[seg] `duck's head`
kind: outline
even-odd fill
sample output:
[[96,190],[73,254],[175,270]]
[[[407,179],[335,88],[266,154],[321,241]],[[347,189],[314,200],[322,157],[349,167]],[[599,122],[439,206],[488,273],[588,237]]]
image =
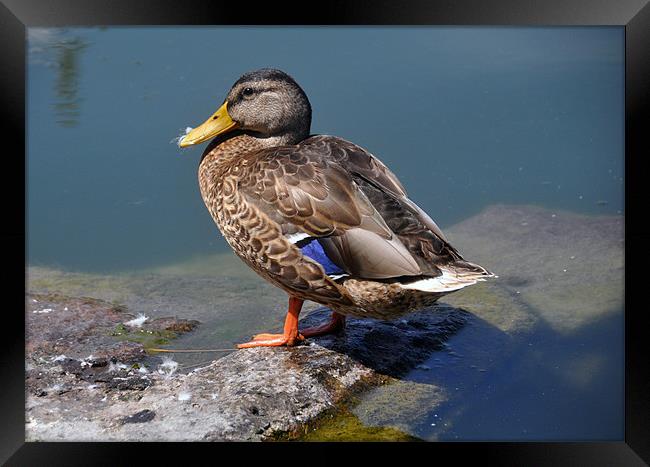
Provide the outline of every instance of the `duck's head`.
[[234,83],[221,107],[201,125],[188,132],[179,142],[179,147],[185,147],[203,142],[214,137],[237,129],[265,141],[266,145],[273,146],[298,143],[309,135],[311,120],[311,107],[307,96],[292,77],[280,70],[265,68],[244,74]]

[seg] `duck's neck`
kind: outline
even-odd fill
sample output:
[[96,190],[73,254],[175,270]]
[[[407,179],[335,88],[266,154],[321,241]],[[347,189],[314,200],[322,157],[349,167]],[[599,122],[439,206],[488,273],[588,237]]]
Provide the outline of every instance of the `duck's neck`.
[[210,143],[204,152],[199,167],[199,181],[201,192],[204,197],[218,185],[226,170],[238,159],[243,159],[246,155],[263,149],[285,145],[298,143],[305,138],[301,135],[298,141],[295,135],[289,136],[268,137],[264,138],[241,132],[234,132],[222,137],[217,137]]
[[227,138],[216,138],[208,145],[203,154],[201,160],[200,167],[222,165],[226,164],[235,159],[240,158],[248,153],[267,147],[261,143],[258,138],[255,138],[247,134],[239,133],[229,135]]
[[252,134],[251,136],[259,143],[262,148],[266,148],[289,145],[294,145],[305,139],[309,135],[302,132],[295,131],[297,132],[290,132],[275,136],[269,136],[265,137]]
[[251,152],[274,147],[297,144],[306,138],[309,134],[302,134],[305,132],[290,132],[282,135],[263,137],[252,133],[236,131],[221,137],[215,138],[208,146],[202,155],[201,164],[207,163],[212,164],[216,163],[223,164]]

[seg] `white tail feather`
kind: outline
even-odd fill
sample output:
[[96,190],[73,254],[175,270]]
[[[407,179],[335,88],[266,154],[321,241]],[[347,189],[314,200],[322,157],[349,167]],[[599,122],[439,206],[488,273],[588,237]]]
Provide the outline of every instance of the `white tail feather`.
[[422,279],[406,284],[399,284],[402,288],[407,289],[418,290],[426,292],[449,292],[457,290],[484,280],[489,277],[494,277],[494,275],[487,275],[478,273],[474,274],[457,274],[451,270],[442,269],[442,275],[435,277]]

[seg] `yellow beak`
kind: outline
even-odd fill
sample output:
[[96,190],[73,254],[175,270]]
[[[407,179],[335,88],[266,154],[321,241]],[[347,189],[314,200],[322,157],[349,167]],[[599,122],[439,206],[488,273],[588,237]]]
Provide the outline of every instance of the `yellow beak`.
[[218,135],[235,129],[237,125],[231,118],[227,110],[227,103],[225,102],[211,117],[202,124],[189,132],[179,141],[179,146],[182,148],[203,142]]

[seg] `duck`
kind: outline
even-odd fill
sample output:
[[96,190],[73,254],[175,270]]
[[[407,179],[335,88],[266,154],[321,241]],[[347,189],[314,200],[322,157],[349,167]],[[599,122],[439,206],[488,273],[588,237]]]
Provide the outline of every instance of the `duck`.
[[[406,189],[394,173],[377,157],[358,145],[335,136],[311,133],[312,108],[306,93],[289,74],[274,67],[245,72],[232,86],[220,107],[203,123],[187,130],[177,143],[181,149],[210,140],[201,157],[198,169],[199,189],[207,210],[235,254],[260,276],[288,294],[288,308],[282,334],[258,333],[250,341],[238,344],[237,348],[293,346],[309,338],[339,331],[344,328],[346,317],[392,320],[434,304],[440,297],[496,276],[482,266],[465,260],[429,215],[408,197]],[[326,306],[332,312],[327,324],[302,329],[298,325],[300,309],[307,300]]]

